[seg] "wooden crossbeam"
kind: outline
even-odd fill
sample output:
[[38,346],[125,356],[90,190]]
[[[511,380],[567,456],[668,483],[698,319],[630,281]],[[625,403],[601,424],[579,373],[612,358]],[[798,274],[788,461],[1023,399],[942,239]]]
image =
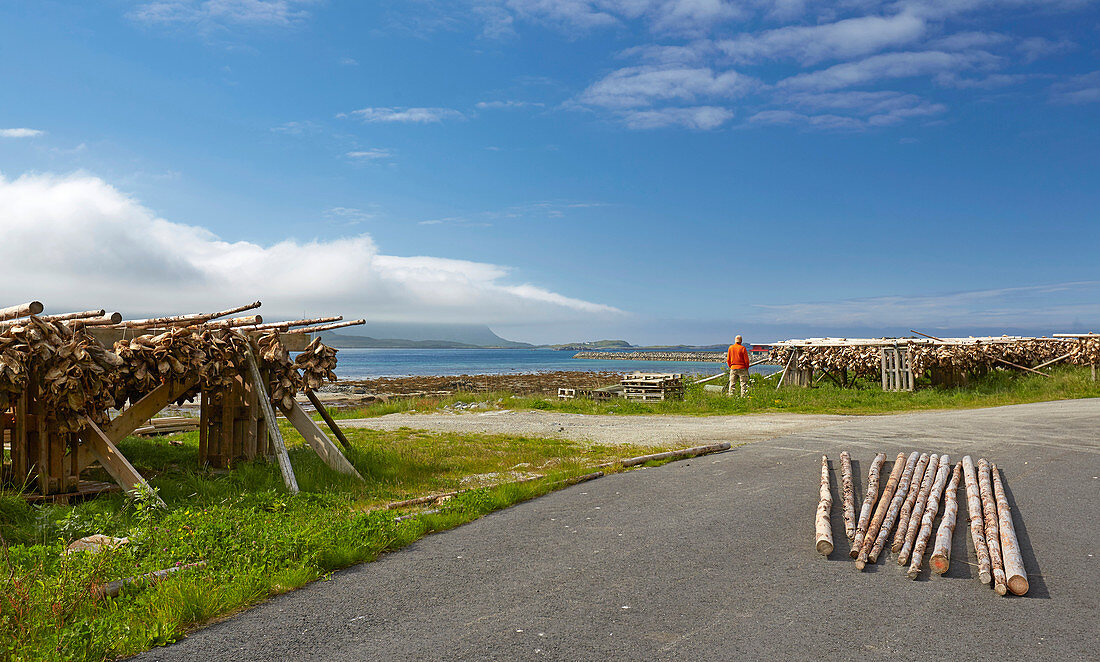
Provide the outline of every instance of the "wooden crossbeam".
[[103,431],[111,441],[116,443],[133,432],[169,404],[197,385],[197,378],[185,381],[171,381],[160,385],[124,410],[104,427]]

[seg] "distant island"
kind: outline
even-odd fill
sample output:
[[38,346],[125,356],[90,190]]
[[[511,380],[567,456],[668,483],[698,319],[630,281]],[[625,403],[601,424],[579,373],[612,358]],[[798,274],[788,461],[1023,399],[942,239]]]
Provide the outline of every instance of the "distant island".
[[508,340],[498,335],[485,325],[455,324],[375,323],[369,323],[365,328],[371,335],[354,335],[329,331],[319,334],[323,342],[337,349],[366,348],[391,349],[552,349],[562,351],[587,352],[617,352],[633,350],[646,351],[716,351],[725,349],[726,345],[692,346],[688,345],[638,346],[623,340],[600,340],[541,345]]

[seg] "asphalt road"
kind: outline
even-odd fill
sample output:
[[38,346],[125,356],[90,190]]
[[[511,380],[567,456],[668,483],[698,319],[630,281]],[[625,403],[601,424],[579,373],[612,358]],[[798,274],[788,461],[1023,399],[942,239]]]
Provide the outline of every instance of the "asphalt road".
[[[144,654],[143,660],[617,660],[624,659],[1097,660],[1100,638],[1096,533],[1100,515],[1100,399],[977,410],[862,418],[743,446],[726,453],[611,476],[556,492],[424,540],[373,563],[354,567],[197,632],[180,643]],[[978,582],[966,524],[956,527],[951,568],[946,575],[909,580],[890,554],[861,574],[848,557],[839,496],[834,496],[834,553],[827,559],[814,552],[813,539],[821,453],[837,461],[845,448],[852,453],[864,483],[873,453],[918,450],[989,458],[1002,468],[1031,584],[1029,595],[1001,597]]]

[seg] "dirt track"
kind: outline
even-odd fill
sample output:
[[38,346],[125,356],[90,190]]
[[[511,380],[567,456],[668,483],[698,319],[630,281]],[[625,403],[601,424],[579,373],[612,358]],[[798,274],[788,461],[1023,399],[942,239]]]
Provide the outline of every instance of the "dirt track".
[[726,441],[739,444],[808,431],[849,421],[854,417],[834,415],[764,414],[698,417],[694,416],[647,415],[592,415],[528,410],[522,411],[501,410],[480,412],[412,414],[392,414],[376,418],[340,420],[341,426],[388,430],[404,427],[436,431],[501,434],[560,438],[604,444],[669,445],[694,445],[716,441]]

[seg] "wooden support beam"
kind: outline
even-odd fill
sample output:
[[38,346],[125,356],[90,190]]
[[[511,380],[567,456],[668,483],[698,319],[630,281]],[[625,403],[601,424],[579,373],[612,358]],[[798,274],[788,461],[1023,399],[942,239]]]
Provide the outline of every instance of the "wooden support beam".
[[365,319],[357,319],[359,320],[346,321],[295,329],[288,331],[291,334],[308,334],[340,328],[366,324]]
[[103,427],[103,431],[113,442],[117,442],[133,432],[170,403],[177,399],[196,385],[197,379],[183,381],[172,381],[162,384],[123,411],[109,423]]
[[350,449],[350,443],[329,413],[320,399],[312,389],[307,388],[305,391],[307,397],[345,449]]
[[275,448],[277,459],[287,488],[292,494],[300,491],[296,480],[283,437],[277,423],[270,396],[261,376],[260,368],[256,359],[252,341],[250,340],[246,352],[248,371],[260,405],[264,415],[263,417],[272,442]]
[[310,446],[327,465],[334,470],[364,480],[360,474],[299,404],[296,400],[291,407],[287,407],[280,401],[277,406]]
[[83,416],[82,421],[85,427],[82,433],[82,438],[95,458],[120,486],[127,491],[144,490],[161,505],[165,505],[145,480],[119,451],[113,442],[99,426],[87,416]]

